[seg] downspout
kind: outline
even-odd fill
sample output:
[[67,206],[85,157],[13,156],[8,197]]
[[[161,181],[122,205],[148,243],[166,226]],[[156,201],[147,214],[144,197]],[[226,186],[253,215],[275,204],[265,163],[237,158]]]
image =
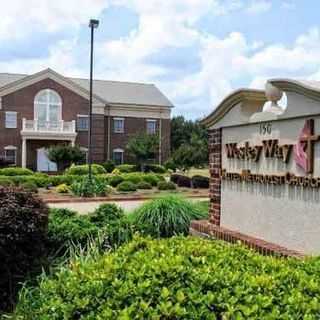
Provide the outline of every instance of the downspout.
[[160,110],[159,130],[159,165],[163,164],[162,163],[162,113]]
[[110,125],[111,127],[110,112],[110,106],[108,106],[108,122],[107,139],[107,160],[110,160],[110,152],[111,136],[111,130]]

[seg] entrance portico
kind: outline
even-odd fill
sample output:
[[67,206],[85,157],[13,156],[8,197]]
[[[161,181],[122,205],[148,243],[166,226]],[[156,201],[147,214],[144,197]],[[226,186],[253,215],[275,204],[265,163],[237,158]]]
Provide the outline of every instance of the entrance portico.
[[[32,161],[35,168],[35,163],[38,163],[38,155],[43,157],[43,153],[37,151],[37,150],[46,149],[51,145],[63,142],[68,142],[74,147],[77,135],[75,121],[65,122],[61,121],[54,123],[46,123],[39,125],[36,120],[29,120],[23,119],[23,123],[21,133],[22,141],[22,145],[21,160],[22,167],[26,168],[28,165],[29,152],[32,150],[37,152],[37,161]],[[33,148],[29,147],[29,144],[33,144]]]

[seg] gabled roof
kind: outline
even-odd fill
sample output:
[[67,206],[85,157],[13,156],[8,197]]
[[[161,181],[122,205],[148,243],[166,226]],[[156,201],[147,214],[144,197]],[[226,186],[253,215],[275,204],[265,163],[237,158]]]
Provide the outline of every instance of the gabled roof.
[[[150,106],[156,106],[173,107],[173,104],[169,100],[155,85],[150,84],[116,81],[98,80],[93,80],[93,92],[96,98],[108,104],[128,104]],[[66,81],[70,85],[74,85],[77,89],[87,93],[89,92],[89,80],[87,79],[63,77],[49,68],[33,75],[20,74],[0,73],[0,94],[4,89],[13,88],[18,84],[20,84],[29,79],[36,76],[44,73],[53,74],[60,77]]]

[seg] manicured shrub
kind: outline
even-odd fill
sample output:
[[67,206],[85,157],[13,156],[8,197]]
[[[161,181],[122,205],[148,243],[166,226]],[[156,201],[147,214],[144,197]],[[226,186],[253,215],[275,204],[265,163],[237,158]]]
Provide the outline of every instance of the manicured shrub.
[[84,176],[81,180],[73,182],[70,187],[71,192],[75,195],[77,196],[84,197],[105,196],[108,189],[105,180],[94,176],[92,177],[91,182],[88,176]]
[[124,179],[123,176],[117,175],[112,175],[114,176],[109,177],[108,182],[112,187],[116,187],[121,183],[125,180]]
[[122,173],[131,173],[137,171],[138,171],[136,165],[126,164],[121,164],[123,165],[118,165],[116,168]]
[[192,177],[192,187],[195,188],[209,188],[209,178],[204,176],[196,175]]
[[85,246],[89,239],[95,238],[98,234],[99,228],[95,224],[90,221],[88,216],[80,216],[74,211],[66,209],[50,209],[48,232],[49,245],[52,252],[60,252],[61,255],[73,244],[77,246]]
[[178,196],[164,196],[145,203],[135,211],[135,223],[138,225],[143,225],[147,234],[158,237],[168,237],[180,234],[188,234],[191,220],[195,220],[203,218],[204,216],[203,212],[199,210],[199,208],[192,203]]
[[115,204],[101,204],[90,216],[90,221],[94,223],[96,225],[100,227],[106,226],[124,217],[124,210]]
[[31,179],[38,187],[43,188],[47,188],[50,183],[49,179],[49,175],[48,175],[44,173],[38,172],[29,177],[28,175],[28,179]]
[[191,183],[191,178],[188,177],[183,175],[176,174],[172,174],[170,178],[170,180],[176,184],[180,187],[192,188],[191,187],[192,181]]
[[[87,175],[89,170],[89,166],[87,165],[73,165],[65,171],[65,174],[70,175]],[[92,173],[95,175],[99,174],[103,174],[107,173],[105,169],[102,165],[96,164],[92,164]]]
[[7,168],[0,169],[0,175],[9,176],[19,176],[28,175],[32,175],[35,173],[29,169],[25,168],[15,167],[9,167]]
[[13,181],[8,177],[4,176],[0,176],[0,187],[14,187],[15,185]]
[[142,181],[143,174],[139,173],[131,173],[127,174],[124,174],[122,175],[124,179],[124,181],[129,181],[133,183],[133,184],[137,184]]
[[142,175],[142,177],[143,181],[144,181],[152,185],[153,186],[157,186],[157,184],[158,184],[160,180],[158,176],[154,174],[150,173],[148,174],[146,174]]
[[148,189],[152,189],[152,185],[150,183],[143,181],[139,182],[137,185],[137,189],[148,190]]
[[49,183],[53,186],[57,186],[61,184],[65,184],[69,186],[74,182],[77,181],[82,180],[82,175],[57,175],[53,176],[49,176]]
[[55,190],[56,190],[57,193],[60,193],[65,194],[69,192],[69,187],[65,184],[61,184],[57,186]]
[[71,262],[69,268],[63,268],[53,276],[41,278],[38,288],[24,289],[14,319],[48,319],[52,320],[69,319],[241,319],[320,319],[319,302],[320,291],[319,258],[299,260],[261,256],[239,245],[232,245],[219,241],[212,241],[194,237],[176,237],[168,239],[153,239],[137,238],[113,252],[100,256],[93,255],[85,258],[81,257]]
[[38,188],[36,184],[34,182],[30,181],[26,182],[25,182],[19,186],[21,187],[21,188],[28,192],[35,193],[39,192],[38,191]]
[[38,271],[41,261],[45,254],[45,248],[44,246],[46,238],[48,218],[48,210],[45,204],[39,199],[35,197],[30,193],[23,190],[15,189],[6,189],[0,187],[0,281],[0,310],[10,310],[15,302],[17,292],[21,283],[30,273]]
[[173,182],[169,181],[170,182],[164,181],[160,181],[157,186],[159,190],[174,190],[176,189],[176,185]]
[[145,172],[152,172],[162,174],[166,173],[166,168],[164,166],[157,164],[148,164],[146,165],[145,166]]
[[104,164],[103,162],[103,167],[104,167],[107,173],[111,173],[115,168],[115,164],[114,161],[110,160],[106,161]]
[[117,190],[121,192],[132,192],[137,190],[137,186],[133,183],[129,181],[124,181],[117,186]]

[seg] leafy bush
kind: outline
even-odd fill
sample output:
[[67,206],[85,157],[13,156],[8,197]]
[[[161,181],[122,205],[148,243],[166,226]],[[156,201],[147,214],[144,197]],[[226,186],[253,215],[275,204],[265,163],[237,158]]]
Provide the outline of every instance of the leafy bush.
[[160,181],[157,186],[159,190],[174,190],[176,189],[176,185],[172,182],[162,181]]
[[160,237],[169,237],[180,234],[188,234],[191,220],[195,220],[203,218],[204,216],[203,212],[199,210],[199,208],[192,203],[178,196],[164,196],[145,203],[134,212],[136,218],[134,222],[138,225],[143,225],[147,233],[153,236]]
[[124,180],[123,176],[118,175],[114,175],[110,177],[108,181],[109,184],[113,187],[117,187],[120,183],[124,181]]
[[[87,165],[73,165],[65,171],[65,174],[70,175],[87,175],[89,170],[89,166]],[[95,175],[99,174],[103,174],[107,173],[105,169],[102,165],[96,164],[92,164],[92,173]]]
[[124,181],[129,181],[133,183],[133,184],[137,184],[142,181],[143,174],[139,173],[131,173],[127,174],[124,174],[122,175],[124,179]]
[[114,222],[124,217],[124,212],[121,208],[114,204],[101,204],[90,216],[90,221],[92,222],[96,225],[100,227],[102,227]]
[[107,191],[107,187],[106,183],[103,179],[99,178],[93,176],[91,182],[88,176],[84,176],[81,180],[73,182],[71,185],[70,189],[73,194],[77,196],[83,197],[104,196],[105,196]]
[[145,172],[152,172],[162,174],[166,173],[166,168],[164,166],[156,164],[148,164],[146,165],[145,166]]
[[15,190],[0,188],[0,284],[0,310],[9,310],[14,302],[20,285],[19,283],[24,280],[26,276],[40,267],[40,261],[45,253],[44,242],[45,244],[48,218],[48,210],[45,204],[39,199],[33,196],[31,193],[16,189]]
[[119,165],[116,167],[120,172],[121,173],[131,173],[137,171],[137,166],[135,165],[125,164],[121,164],[123,165]]
[[25,191],[33,193],[37,193],[38,192],[38,188],[36,184],[34,182],[30,181],[26,182],[25,182],[19,186],[25,190]]
[[154,174],[150,173],[148,174],[146,174],[142,175],[143,182],[144,181],[148,183],[153,186],[157,186],[157,184],[158,184],[160,180],[158,176]]
[[164,165],[167,170],[169,170],[176,171],[177,169],[177,167],[172,159],[170,159],[166,161]]
[[25,168],[15,167],[9,167],[7,168],[0,169],[0,175],[9,176],[19,176],[28,175],[32,175],[35,173],[29,169]]
[[39,187],[43,188],[48,186],[50,182],[49,179],[49,175],[45,174],[45,173],[38,172],[33,174],[33,176],[29,177],[28,178],[32,181]]
[[209,188],[209,178],[204,176],[196,175],[192,177],[192,184],[193,188]]
[[115,168],[112,172],[112,174],[116,175],[120,175],[121,173],[119,169]]
[[137,190],[137,186],[133,183],[129,181],[124,181],[117,186],[117,190],[121,192],[132,192]]
[[53,186],[57,186],[61,184],[65,184],[69,186],[74,182],[77,181],[81,180],[83,177],[80,175],[56,175],[54,176],[50,176],[49,179],[49,183]]
[[140,238],[136,238],[131,242],[112,253],[100,256],[92,255],[85,258],[81,257],[74,260],[68,268],[63,268],[53,276],[41,278],[38,288],[24,289],[14,319],[48,319],[52,320],[69,319],[228,319],[320,319],[319,299],[320,291],[320,258],[304,260],[285,259],[261,256],[239,245],[232,245],[219,241],[213,241],[192,237],[175,237],[168,239],[159,239],[155,240]]
[[139,182],[137,185],[137,189],[148,190],[148,189],[152,189],[152,185],[150,183],[143,181]]
[[191,188],[191,178],[187,177],[187,176],[176,174],[172,174],[170,178],[170,180],[176,184],[180,187],[182,187]]
[[61,193],[64,194],[69,192],[69,187],[65,184],[61,184],[56,187],[56,191],[57,193]]
[[115,165],[114,161],[110,160],[106,161],[104,164],[103,162],[103,167],[104,167],[107,173],[113,173],[111,172],[115,169]]
[[49,217],[48,236],[50,248],[53,252],[60,251],[63,253],[70,247],[71,243],[75,245],[85,246],[87,244],[88,240],[97,236],[99,230],[98,227],[89,220],[88,216],[78,216],[76,212],[71,210],[65,209],[51,209]]
[[0,176],[0,188],[1,186],[4,187],[14,187],[15,184],[14,183],[9,177]]

